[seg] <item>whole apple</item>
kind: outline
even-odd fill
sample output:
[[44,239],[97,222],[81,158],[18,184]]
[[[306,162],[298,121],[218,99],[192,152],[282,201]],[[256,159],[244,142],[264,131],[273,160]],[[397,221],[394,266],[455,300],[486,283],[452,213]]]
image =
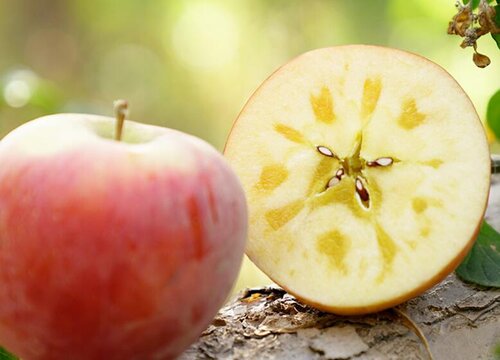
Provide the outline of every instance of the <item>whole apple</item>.
[[64,114],[44,117],[25,124],[6,136],[0,143],[0,344],[23,359],[170,359],[181,353],[204,330],[226,298],[237,275],[244,250],[247,228],[247,215],[244,193],[237,178],[218,152],[202,140],[174,130],[126,121],[121,142],[114,139],[115,119],[93,115]]

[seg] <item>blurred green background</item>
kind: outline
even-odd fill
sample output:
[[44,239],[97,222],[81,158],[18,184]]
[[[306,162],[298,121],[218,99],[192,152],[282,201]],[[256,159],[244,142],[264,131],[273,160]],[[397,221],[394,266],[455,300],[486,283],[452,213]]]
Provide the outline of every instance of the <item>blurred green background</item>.
[[[472,50],[458,47],[462,39],[445,34],[448,22],[455,13],[454,0],[393,0],[351,1],[329,0],[217,0],[211,1],[134,0],[0,0],[0,138],[22,123],[45,114],[61,112],[81,112],[112,115],[112,100],[119,98],[129,99],[131,109],[131,119],[174,128],[199,136],[221,150],[232,123],[246,100],[260,83],[279,66],[301,53],[319,47],[353,43],[375,44],[399,48],[420,54],[440,64],[454,76],[470,96],[484,121],[487,101],[500,85],[500,54],[491,38],[479,39],[479,51],[491,57],[492,64],[485,69],[478,69],[472,62]],[[270,281],[245,260],[236,289],[260,284]]]

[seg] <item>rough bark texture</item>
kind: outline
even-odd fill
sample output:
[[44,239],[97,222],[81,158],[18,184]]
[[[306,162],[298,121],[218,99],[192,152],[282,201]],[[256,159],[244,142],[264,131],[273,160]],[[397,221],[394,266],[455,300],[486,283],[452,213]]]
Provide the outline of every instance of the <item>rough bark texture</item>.
[[[210,359],[285,359],[290,360],[323,359],[428,359],[423,343],[394,309],[367,316],[353,317],[343,317],[319,311],[301,303],[277,286],[246,290],[220,311],[213,322],[196,343],[181,356],[179,360]],[[500,290],[466,284],[452,274],[436,287],[398,307],[410,317],[424,333],[430,344],[434,359],[458,360],[493,359],[493,347],[500,342]],[[490,202],[486,217],[492,226],[500,231],[500,175],[495,175],[490,195]]]

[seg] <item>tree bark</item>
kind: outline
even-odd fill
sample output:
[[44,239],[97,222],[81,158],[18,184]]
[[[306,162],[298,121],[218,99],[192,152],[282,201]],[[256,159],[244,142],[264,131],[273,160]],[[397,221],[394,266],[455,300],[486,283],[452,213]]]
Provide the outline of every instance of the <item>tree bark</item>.
[[[421,330],[429,342],[434,359],[458,360],[493,359],[493,348],[500,343],[500,289],[486,288],[462,282],[452,273],[442,282],[422,295],[399,306],[397,311],[393,309],[366,316],[344,317],[322,312],[301,303],[278,287],[272,286],[243,291],[230,303],[222,309],[200,339],[181,356],[179,360],[210,359],[280,359],[295,360],[318,359],[429,359],[422,342],[399,312],[405,312]],[[500,230],[500,175],[494,175],[486,218],[495,229]]]

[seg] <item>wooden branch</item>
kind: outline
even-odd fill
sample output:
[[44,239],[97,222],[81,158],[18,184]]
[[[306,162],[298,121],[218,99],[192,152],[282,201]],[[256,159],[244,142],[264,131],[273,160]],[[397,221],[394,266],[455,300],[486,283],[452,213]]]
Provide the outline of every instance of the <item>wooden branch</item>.
[[[471,360],[492,358],[493,347],[500,341],[500,290],[466,284],[452,274],[436,287],[398,307],[398,311],[392,309],[368,316],[344,317],[322,312],[301,303],[281,289],[273,286],[246,290],[220,311],[212,323],[196,343],[181,356],[179,360],[218,359],[285,359],[289,360],[330,359],[429,359],[422,343],[398,312],[402,311],[417,324],[428,340],[435,359]],[[495,175],[490,195],[490,202],[486,217],[492,226],[500,230],[500,175]]]

